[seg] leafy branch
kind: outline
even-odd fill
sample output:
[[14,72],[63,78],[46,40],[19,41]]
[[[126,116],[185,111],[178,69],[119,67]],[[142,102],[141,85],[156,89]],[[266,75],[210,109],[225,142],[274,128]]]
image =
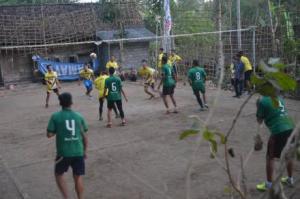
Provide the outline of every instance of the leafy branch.
[[[225,170],[229,179],[229,181],[233,189],[239,194],[240,198],[245,199],[247,195],[246,180],[244,172],[244,168],[245,162],[241,156],[241,163],[242,185],[243,190],[239,187],[237,182],[233,179],[232,172],[230,168],[230,161],[229,156],[234,157],[234,153],[233,149],[228,147],[228,141],[230,137],[243,110],[250,100],[255,94],[259,94],[263,96],[267,96],[271,97],[274,106],[277,107],[279,104],[277,96],[278,96],[278,92],[285,92],[294,91],[297,85],[295,80],[291,77],[283,72],[283,70],[286,66],[285,64],[281,63],[279,59],[270,59],[267,65],[264,61],[260,61],[260,70],[264,73],[260,76],[256,75],[256,74],[252,76],[251,81],[252,85],[256,88],[244,101],[241,105],[238,111],[234,117],[232,121],[231,125],[229,129],[225,134],[208,129],[205,125],[201,132],[198,128],[192,128],[183,132],[180,136],[181,140],[193,135],[197,135],[198,133],[202,133],[202,138],[209,143],[210,146],[211,158],[215,158],[215,156],[218,151],[218,145],[223,145],[224,147]],[[246,162],[248,161],[253,151],[253,149],[247,154]],[[219,136],[220,142],[215,139]]]

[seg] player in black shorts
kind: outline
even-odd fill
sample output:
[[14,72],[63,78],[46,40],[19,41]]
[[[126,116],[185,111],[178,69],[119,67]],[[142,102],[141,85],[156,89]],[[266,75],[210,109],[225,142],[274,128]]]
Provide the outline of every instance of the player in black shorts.
[[83,199],[83,181],[82,177],[85,173],[85,164],[84,160],[86,157],[87,146],[88,142],[86,133],[88,129],[87,125],[84,118],[78,113],[71,110],[72,100],[72,95],[68,93],[64,93],[59,96],[60,105],[62,106],[62,110],[53,114],[50,119],[48,124],[47,131],[47,137],[50,138],[56,135],[56,144],[57,156],[55,162],[55,177],[58,187],[62,194],[64,199],[70,198],[69,197],[67,189],[67,185],[64,179],[64,173],[68,171],[69,167],[71,167],[73,171],[73,176],[75,184],[75,188],[78,198],[79,199]]

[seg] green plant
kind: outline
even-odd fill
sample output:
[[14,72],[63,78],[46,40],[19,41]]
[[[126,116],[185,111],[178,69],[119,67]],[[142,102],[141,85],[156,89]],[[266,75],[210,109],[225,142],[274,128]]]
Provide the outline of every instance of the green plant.
[[228,155],[235,157],[233,148],[228,146],[228,141],[233,130],[244,108],[249,101],[253,95],[258,94],[271,97],[275,105],[278,106],[278,102],[276,97],[279,91],[284,92],[294,91],[296,88],[296,81],[291,77],[283,72],[286,65],[282,64],[279,59],[270,59],[267,65],[264,61],[260,61],[260,68],[263,73],[261,76],[253,75],[251,82],[256,88],[245,100],[240,107],[233,120],[229,129],[226,133],[218,132],[205,126],[201,128],[197,125],[197,121],[194,122],[192,128],[189,129],[181,133],[179,139],[182,140],[190,136],[195,135],[201,133],[203,139],[209,143],[210,147],[211,158],[215,158],[218,151],[218,147],[222,145],[224,148],[224,155],[225,165],[221,165],[225,170],[228,176],[231,185],[234,191],[238,193],[241,198],[246,198],[247,193],[247,189],[245,183],[243,158],[242,161],[241,171],[243,178],[241,182],[243,186],[238,186],[236,181],[232,178],[232,171],[230,168],[230,160]]

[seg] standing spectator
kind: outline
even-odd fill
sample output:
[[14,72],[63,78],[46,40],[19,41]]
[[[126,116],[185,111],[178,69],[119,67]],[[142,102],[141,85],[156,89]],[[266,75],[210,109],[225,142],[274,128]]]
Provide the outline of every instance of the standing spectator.
[[245,82],[246,89],[248,93],[249,95],[251,91],[251,86],[250,82],[252,71],[252,66],[248,58],[244,55],[243,51],[239,51],[237,55],[240,60],[240,61],[244,64]]
[[47,128],[47,137],[50,138],[56,135],[56,143],[57,155],[55,163],[55,176],[57,185],[62,194],[64,199],[70,198],[67,189],[67,185],[64,179],[64,173],[67,172],[69,167],[71,167],[73,171],[73,176],[75,184],[75,188],[77,195],[78,199],[83,199],[83,182],[82,177],[85,173],[85,161],[88,143],[86,132],[88,131],[88,128],[84,118],[78,113],[71,110],[72,102],[72,97],[70,93],[62,93],[59,97],[60,104],[62,108],[62,110],[53,114],[52,115]]
[[234,57],[234,83],[235,93],[236,93],[234,97],[240,98],[240,97],[242,94],[244,86],[244,64],[236,57]]

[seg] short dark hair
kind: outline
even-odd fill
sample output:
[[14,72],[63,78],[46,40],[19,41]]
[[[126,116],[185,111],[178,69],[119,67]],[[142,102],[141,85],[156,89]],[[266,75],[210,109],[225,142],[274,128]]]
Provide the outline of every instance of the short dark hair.
[[237,54],[238,57],[240,57],[244,55],[244,52],[243,51],[239,51]]
[[109,74],[112,75],[115,73],[115,68],[111,67],[109,69]]
[[72,101],[72,95],[70,93],[66,92],[61,94],[60,94],[58,98],[59,98],[60,105],[64,108],[67,108],[71,106],[73,102]]
[[161,51],[164,51],[164,49],[162,48],[158,49]]
[[147,60],[143,59],[142,62],[143,63],[147,63]]
[[198,60],[194,59],[192,63],[193,66],[199,66],[199,64]]
[[47,66],[46,64],[46,68],[49,70],[51,66],[49,63]]
[[167,64],[168,62],[168,57],[167,53],[164,53],[163,57],[162,58],[162,64]]
[[107,75],[107,71],[102,71],[101,74],[103,75]]

